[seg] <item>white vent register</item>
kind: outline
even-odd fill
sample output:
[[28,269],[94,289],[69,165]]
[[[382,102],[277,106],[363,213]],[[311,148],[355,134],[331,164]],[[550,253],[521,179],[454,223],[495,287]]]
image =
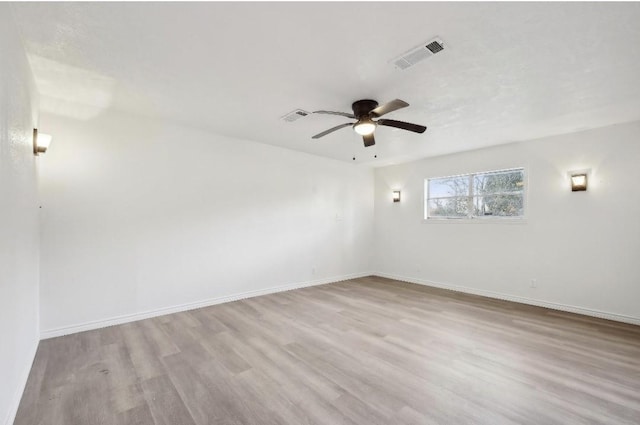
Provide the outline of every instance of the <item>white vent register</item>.
[[309,112],[299,109],[295,109],[297,110],[292,111],[281,117],[281,119],[285,121],[286,122],[293,122],[310,114],[309,113]]
[[401,70],[404,70],[414,65],[419,62],[443,51],[445,48],[444,42],[440,38],[436,37],[404,53],[390,62],[397,68]]

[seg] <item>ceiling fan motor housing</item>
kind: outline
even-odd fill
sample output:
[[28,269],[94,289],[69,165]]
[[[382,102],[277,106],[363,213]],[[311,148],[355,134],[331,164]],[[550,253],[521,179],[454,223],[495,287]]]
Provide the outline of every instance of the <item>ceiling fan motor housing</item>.
[[378,102],[374,100],[364,99],[366,100],[360,100],[353,103],[352,107],[354,114],[358,119],[369,116],[370,112],[378,106]]

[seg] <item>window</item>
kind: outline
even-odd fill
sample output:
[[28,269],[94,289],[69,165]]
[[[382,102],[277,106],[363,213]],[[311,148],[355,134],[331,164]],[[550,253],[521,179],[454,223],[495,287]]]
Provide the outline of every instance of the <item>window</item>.
[[446,177],[432,178],[425,180],[425,219],[524,218],[524,168],[511,169]]

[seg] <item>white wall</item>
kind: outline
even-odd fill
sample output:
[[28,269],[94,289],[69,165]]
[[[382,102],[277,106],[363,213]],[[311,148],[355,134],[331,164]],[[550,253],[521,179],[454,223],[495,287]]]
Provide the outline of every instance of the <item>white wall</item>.
[[[640,198],[636,192],[640,178],[640,122],[444,156],[378,169],[375,174],[375,219],[376,259],[373,265],[381,275],[447,287],[461,286],[465,291],[546,305],[558,304],[563,308],[598,315],[598,311],[613,314],[604,316],[640,323]],[[528,192],[527,223],[518,225],[444,223],[422,222],[424,178],[507,168],[524,166],[528,174]],[[571,193],[566,173],[570,170],[592,168],[589,191]],[[402,189],[402,203],[391,203],[392,189]],[[531,278],[537,279],[537,288],[530,288]]]
[[157,121],[110,112],[86,121],[42,114],[42,127],[55,136],[42,168],[40,179],[42,201],[41,284],[41,326],[45,337],[95,326],[86,324],[191,303],[279,286],[338,279],[369,271],[372,254],[373,208],[373,170],[275,147],[210,134]]
[[7,4],[0,4],[0,217],[0,424],[12,423],[39,341],[38,320],[38,213],[35,159],[32,144],[36,99],[33,95],[33,78]]

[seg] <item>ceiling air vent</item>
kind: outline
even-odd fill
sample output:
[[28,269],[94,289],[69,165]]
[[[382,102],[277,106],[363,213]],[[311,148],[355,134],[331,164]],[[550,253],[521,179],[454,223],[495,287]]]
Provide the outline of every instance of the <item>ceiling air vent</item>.
[[435,54],[443,50],[444,49],[443,44],[435,40],[425,46],[431,53]]
[[444,50],[444,42],[439,38],[435,38],[424,43],[404,53],[390,62],[399,69],[403,70],[408,68],[423,60],[432,56]]
[[310,113],[300,109],[297,109],[281,117],[281,119],[287,122],[293,122],[301,118],[306,117]]

